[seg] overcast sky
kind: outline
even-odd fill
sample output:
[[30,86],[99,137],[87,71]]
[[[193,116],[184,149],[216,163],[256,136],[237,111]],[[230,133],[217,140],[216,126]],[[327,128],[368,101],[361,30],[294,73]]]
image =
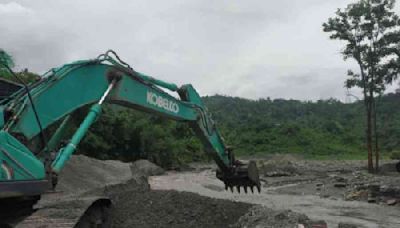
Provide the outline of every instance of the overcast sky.
[[[164,80],[179,84],[191,83],[204,95],[221,94],[255,99],[260,98],[289,98],[305,100],[326,99],[332,97],[344,100],[345,92],[343,85],[347,70],[355,63],[343,61],[340,52],[342,46],[340,41],[330,41],[327,34],[323,33],[321,24],[334,15],[335,9],[343,7],[355,0],[283,0],[277,1],[257,0],[227,1],[204,0],[162,0],[156,1],[112,0],[0,0],[0,46],[14,56],[18,68],[23,68],[42,73],[53,67],[79,59],[93,58],[109,49],[113,49],[136,70]],[[400,13],[398,4],[396,11]]]

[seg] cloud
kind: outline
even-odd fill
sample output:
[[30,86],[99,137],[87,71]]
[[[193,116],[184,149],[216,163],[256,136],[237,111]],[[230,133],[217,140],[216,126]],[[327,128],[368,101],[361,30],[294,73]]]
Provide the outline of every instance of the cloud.
[[5,16],[3,15],[20,14],[26,14],[33,13],[31,12],[33,11],[28,8],[24,7],[18,3],[16,2],[7,2],[9,3],[1,4],[0,5],[0,15]]
[[243,1],[183,0],[157,1],[121,0],[117,1],[103,0],[60,0],[56,1],[38,0],[8,0],[0,6],[0,48],[7,50],[14,56],[18,67],[40,72],[44,72],[51,68],[79,59],[93,58],[109,49],[113,49],[137,70],[161,79],[179,84],[192,83],[202,95],[218,93],[249,98],[272,97],[279,97],[305,99],[314,99],[333,97],[343,98],[343,82],[346,76],[346,69],[353,66],[351,62],[345,63],[340,56],[341,42],[329,41],[328,34],[323,34],[321,24],[334,14],[335,10],[348,4],[352,0],[291,0],[271,1],[255,0]]

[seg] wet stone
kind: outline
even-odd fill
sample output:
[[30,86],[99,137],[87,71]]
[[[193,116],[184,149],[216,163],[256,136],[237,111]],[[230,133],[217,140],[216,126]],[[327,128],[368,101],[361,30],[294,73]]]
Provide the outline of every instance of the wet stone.
[[386,201],[386,204],[390,206],[396,205],[397,204],[397,200],[395,199],[390,199]]
[[339,188],[343,188],[347,186],[347,183],[343,182],[338,182],[334,184],[334,187]]
[[339,223],[338,226],[338,228],[358,228],[358,226],[354,224],[348,223]]
[[311,227],[314,228],[328,228],[327,223],[324,221],[314,221],[311,223]]
[[335,181],[340,182],[346,182],[346,179],[340,176],[334,176],[333,179],[334,177]]

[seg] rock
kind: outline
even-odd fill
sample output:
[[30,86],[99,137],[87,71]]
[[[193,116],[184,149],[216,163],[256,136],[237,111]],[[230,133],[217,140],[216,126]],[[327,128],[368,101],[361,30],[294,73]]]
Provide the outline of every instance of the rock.
[[374,203],[378,201],[378,199],[377,199],[379,195],[380,186],[376,184],[372,184],[368,186],[368,200],[366,200],[370,203]]
[[340,176],[335,176],[337,175],[333,176],[333,179],[335,179],[335,181],[340,182],[346,182],[348,181],[344,178]]
[[245,227],[261,227],[265,228],[286,227],[312,227],[313,221],[309,219],[306,215],[297,213],[289,210],[279,211],[275,211],[269,208],[261,206],[254,206],[246,215],[242,216],[239,220],[235,225],[230,227],[238,228]]
[[334,184],[334,187],[339,188],[343,188],[347,186],[348,185],[344,182],[338,182]]
[[346,193],[344,199],[347,200],[351,201],[352,200],[367,200],[368,196],[368,191],[364,190],[351,190],[351,191]]
[[292,176],[293,174],[288,172],[282,171],[273,171],[269,172],[265,172],[264,175],[268,177],[279,177],[288,176]]
[[369,193],[372,194],[373,194],[377,195],[380,191],[380,185],[376,184],[370,184],[368,187]]
[[398,162],[391,162],[393,163],[382,164],[380,167],[380,172],[383,173],[393,172],[397,172],[396,167],[396,163]]
[[311,223],[311,227],[314,228],[328,228],[327,223],[324,221],[314,221]]
[[300,174],[295,165],[292,161],[284,158],[278,158],[278,157],[273,159],[265,161],[261,164],[260,163],[259,170],[261,174],[263,174],[268,177],[292,176],[298,175]]
[[397,203],[397,199],[390,199],[386,201],[386,204],[390,206],[396,205]]
[[204,187],[214,191],[222,192],[225,191],[224,187],[217,185],[210,184],[206,184],[202,186],[204,186]]
[[342,222],[338,224],[338,228],[357,228],[358,226],[354,224],[348,223],[342,223]]
[[379,194],[382,196],[392,198],[400,198],[400,188],[396,186],[391,186],[383,185],[385,186],[381,186],[379,190]]
[[165,171],[160,167],[154,164],[147,160],[137,160],[131,164],[130,168],[133,176],[142,175],[149,177],[147,176],[153,176],[160,175],[164,174]]
[[318,187],[322,187],[323,185],[323,183],[317,183],[316,186]]
[[379,191],[382,192],[386,192],[391,188],[387,185],[384,185],[380,186],[380,187]]

